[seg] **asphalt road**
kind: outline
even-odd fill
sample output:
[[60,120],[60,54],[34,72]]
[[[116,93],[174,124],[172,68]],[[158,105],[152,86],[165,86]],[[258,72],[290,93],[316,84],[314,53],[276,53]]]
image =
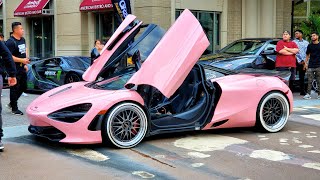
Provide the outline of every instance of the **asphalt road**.
[[[320,100],[313,100],[307,101],[296,95],[294,112],[290,117],[289,121],[284,130],[278,133],[260,133],[250,129],[237,129],[206,131],[172,134],[151,137],[146,139],[137,147],[130,149],[122,150],[106,147],[102,145],[68,145],[48,142],[31,136],[26,129],[28,123],[25,116],[13,116],[4,108],[3,113],[5,132],[5,137],[4,141],[6,148],[4,152],[0,153],[0,179],[141,179],[145,178],[156,179],[266,179],[319,179],[320,173]],[[21,98],[21,109],[25,108],[37,95],[31,95]],[[8,101],[8,93],[5,89],[1,104],[5,105]]]

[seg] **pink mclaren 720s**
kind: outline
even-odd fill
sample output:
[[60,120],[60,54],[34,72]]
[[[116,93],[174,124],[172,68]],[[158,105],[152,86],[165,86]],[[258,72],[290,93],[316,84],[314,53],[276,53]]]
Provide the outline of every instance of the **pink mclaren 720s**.
[[89,144],[102,143],[120,148],[130,148],[136,146],[147,136],[165,133],[240,127],[254,127],[267,132],[277,132],[283,129],[287,122],[293,107],[293,98],[292,93],[286,84],[278,77],[267,76],[255,74],[243,74],[197,63],[200,57],[209,46],[209,42],[205,33],[199,22],[189,10],[185,10],[167,32],[155,24],[143,24],[133,15],[128,15],[104,47],[101,54],[83,75],[84,81],[64,85],[43,94],[32,102],[27,109],[27,113],[30,123],[29,130],[32,134],[62,143],[79,144]]

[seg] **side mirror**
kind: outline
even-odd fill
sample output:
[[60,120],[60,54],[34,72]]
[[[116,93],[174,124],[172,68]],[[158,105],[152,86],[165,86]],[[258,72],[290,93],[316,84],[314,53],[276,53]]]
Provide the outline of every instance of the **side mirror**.
[[262,52],[262,55],[272,55],[276,54],[276,52],[274,48],[272,47],[270,47],[268,48]]

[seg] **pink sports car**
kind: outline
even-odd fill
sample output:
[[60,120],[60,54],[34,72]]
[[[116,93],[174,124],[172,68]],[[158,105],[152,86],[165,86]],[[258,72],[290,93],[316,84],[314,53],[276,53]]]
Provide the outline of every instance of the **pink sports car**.
[[[135,16],[129,15],[119,27],[108,42],[103,50],[101,55],[83,75],[84,82],[79,82],[65,85],[47,92],[32,102],[27,109],[28,118],[30,122],[29,130],[32,134],[62,143],[85,144],[104,143],[121,148],[131,148],[140,143],[144,137],[157,134],[187,131],[237,127],[257,127],[264,131],[271,132],[279,132],[286,124],[293,107],[293,99],[292,92],[279,78],[259,75],[243,74],[238,74],[206,65],[197,64],[198,60],[210,44],[199,22],[189,10],[185,10],[163,37],[149,38],[149,35],[159,30],[153,26],[149,32],[139,33],[143,26],[141,21],[136,20]],[[148,51],[147,49],[151,50],[145,59],[140,55]],[[145,47],[150,42],[155,46]],[[129,59],[133,64],[127,63]],[[139,43],[144,45],[138,47]]]

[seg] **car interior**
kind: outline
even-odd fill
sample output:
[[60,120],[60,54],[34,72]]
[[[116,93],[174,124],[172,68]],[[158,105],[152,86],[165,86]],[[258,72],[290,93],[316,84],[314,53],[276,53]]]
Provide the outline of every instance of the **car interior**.
[[60,62],[58,59],[54,58],[53,59],[49,59],[42,61],[44,62],[34,64],[35,68],[35,70],[41,77],[44,76],[45,71],[49,70],[48,69],[48,68],[52,68],[57,67],[59,66]]
[[160,91],[153,87],[146,85],[141,85],[137,87],[138,93],[143,97],[146,106],[149,111],[152,127],[156,127],[156,129],[177,127],[186,126],[186,127],[190,126],[194,128],[195,124],[199,124],[199,126],[205,122],[209,118],[205,118],[211,113],[209,113],[212,108],[214,103],[211,101],[214,99],[215,89],[214,85],[210,82],[206,81],[205,76],[204,69],[200,65],[196,64],[190,72],[187,77],[182,84],[170,98],[166,98]]

